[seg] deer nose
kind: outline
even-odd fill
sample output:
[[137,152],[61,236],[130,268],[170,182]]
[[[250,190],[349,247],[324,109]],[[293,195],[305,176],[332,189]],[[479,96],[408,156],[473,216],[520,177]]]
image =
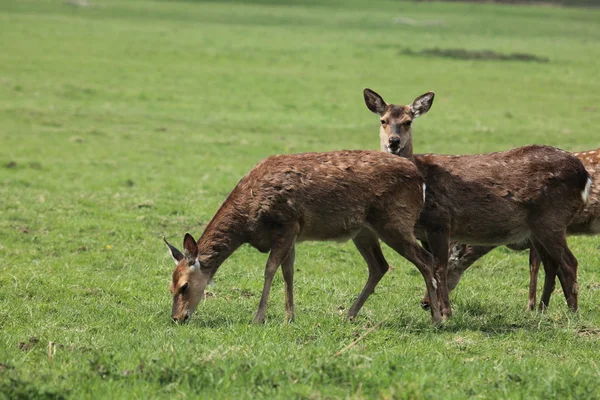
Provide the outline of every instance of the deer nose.
[[394,136],[389,138],[389,143],[390,147],[398,147],[400,144],[400,138]]
[[175,323],[180,323],[178,322],[185,323],[190,319],[190,317],[189,312],[188,314],[187,312],[183,317],[180,317],[172,316],[172,321]]

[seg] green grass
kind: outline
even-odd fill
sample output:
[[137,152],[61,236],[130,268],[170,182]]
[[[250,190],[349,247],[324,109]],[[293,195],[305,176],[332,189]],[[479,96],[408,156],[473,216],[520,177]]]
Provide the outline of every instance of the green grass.
[[[361,90],[369,86],[389,101],[405,104],[428,89],[437,91],[433,110],[414,125],[416,152],[470,153],[501,150],[532,143],[545,143],[576,151],[597,148],[600,120],[598,64],[600,57],[600,9],[381,1],[235,2],[90,0],[92,6],[80,7],[60,1],[2,0],[0,12],[0,398],[357,398],[600,398],[600,293],[598,238],[573,238],[569,241],[580,262],[580,313],[570,314],[560,292],[555,292],[550,310],[543,314],[525,312],[528,276],[526,254],[498,249],[476,264],[452,296],[455,318],[436,330],[418,305],[424,286],[417,270],[389,249],[383,249],[394,269],[385,277],[354,323],[344,321],[344,314],[366,281],[367,268],[352,244],[304,243],[297,248],[296,322],[284,325],[283,284],[279,273],[275,281],[265,327],[248,324],[257,307],[266,256],[244,246],[221,267],[213,292],[186,326],[174,326],[170,320],[171,299],[167,290],[173,264],[161,239],[162,234],[178,245],[187,230],[197,237],[239,178],[261,159],[271,154],[339,149],[378,148],[378,120],[364,106]],[[428,48],[530,54],[549,60],[545,63],[496,60],[459,60],[418,55]],[[335,359],[333,355],[384,318],[385,322],[356,346]],[[48,359],[48,341],[58,343],[53,362]],[[417,20],[417,25],[395,24],[397,16]]]

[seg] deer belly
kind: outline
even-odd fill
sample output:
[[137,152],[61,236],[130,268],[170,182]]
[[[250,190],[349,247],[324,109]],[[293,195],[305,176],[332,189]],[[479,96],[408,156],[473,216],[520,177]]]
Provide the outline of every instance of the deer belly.
[[329,221],[325,219],[317,220],[313,219],[308,223],[301,224],[301,229],[297,241],[332,241],[345,242],[355,237],[364,227],[362,220],[359,221],[352,218],[346,219],[341,218],[334,221]]
[[531,234],[529,228],[525,225],[517,224],[513,225],[509,224],[490,224],[480,221],[480,224],[466,224],[457,226],[451,233],[451,239],[467,244],[474,245],[502,245],[516,243],[520,243],[527,240]]

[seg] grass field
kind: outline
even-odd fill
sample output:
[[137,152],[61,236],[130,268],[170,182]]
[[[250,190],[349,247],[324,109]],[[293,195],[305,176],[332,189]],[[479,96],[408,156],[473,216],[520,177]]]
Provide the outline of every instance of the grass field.
[[[0,398],[312,398],[600,398],[600,258],[598,238],[571,238],[570,243],[580,262],[580,313],[569,313],[561,292],[556,290],[548,313],[525,313],[528,277],[527,254],[498,249],[475,265],[452,296],[455,317],[440,328],[431,327],[429,315],[418,308],[424,285],[418,270],[387,248],[383,249],[394,268],[382,281],[354,323],[343,318],[367,278],[367,268],[351,243],[303,243],[297,249],[296,322],[284,325],[283,281],[279,273],[275,279],[265,327],[248,324],[258,305],[266,256],[244,246],[222,266],[209,296],[186,327],[171,324],[168,284],[174,266],[160,238],[164,235],[179,246],[186,230],[197,236],[242,175],[261,159],[271,154],[340,149],[378,149],[378,119],[363,105],[362,88],[371,87],[389,101],[404,104],[430,89],[437,92],[432,111],[413,125],[416,152],[469,153],[501,150],[532,143],[545,143],[571,150],[593,149],[599,146],[600,104],[600,9],[383,1],[258,1],[236,2],[91,0],[87,2],[3,0],[0,8]],[[442,58],[443,50],[530,54],[546,61]],[[332,356],[383,319],[384,323],[340,357]],[[52,363],[48,356],[48,342],[57,343]]]

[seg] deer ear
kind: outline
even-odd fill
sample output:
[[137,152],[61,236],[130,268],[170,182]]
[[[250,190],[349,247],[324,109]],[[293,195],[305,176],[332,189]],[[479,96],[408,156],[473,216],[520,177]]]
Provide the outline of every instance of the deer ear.
[[187,233],[186,232],[183,243],[185,257],[190,261],[194,263],[198,256],[198,249],[197,244],[195,240],[191,234]]
[[365,103],[369,110],[378,115],[381,116],[385,113],[385,111],[387,104],[382,98],[382,97],[375,92],[370,89],[365,88],[363,92]]
[[169,243],[163,235],[163,240],[167,246],[171,255],[177,265],[181,260],[183,260],[184,256],[180,251]]
[[434,99],[435,93],[433,92],[428,92],[416,98],[413,102],[410,107],[414,118],[418,117],[427,113],[432,105]]

